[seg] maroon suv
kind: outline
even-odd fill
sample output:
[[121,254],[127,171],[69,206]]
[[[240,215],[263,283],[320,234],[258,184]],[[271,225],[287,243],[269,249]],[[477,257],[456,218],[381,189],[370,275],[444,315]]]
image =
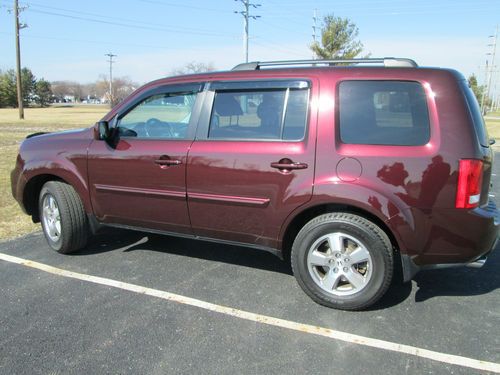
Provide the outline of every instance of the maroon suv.
[[493,155],[477,102],[462,75],[450,69],[420,68],[410,59],[385,58],[342,61],[292,61],[242,64],[230,71],[159,79],[140,88],[90,129],[30,136],[22,143],[12,177],[12,194],[35,222],[41,221],[49,246],[62,254],[84,248],[89,235],[104,225],[248,246],[290,259],[298,283],[313,300],[327,306],[351,310],[365,308],[379,299],[389,287],[397,261],[401,263],[406,282],[420,269],[469,264],[480,267],[497,242],[498,211],[488,196]]

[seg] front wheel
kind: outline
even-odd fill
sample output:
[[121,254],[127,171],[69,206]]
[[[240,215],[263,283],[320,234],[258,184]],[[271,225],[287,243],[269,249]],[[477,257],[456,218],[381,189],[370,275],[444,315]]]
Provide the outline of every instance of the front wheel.
[[291,257],[293,272],[300,286],[315,302],[330,307],[346,310],[358,310],[366,308],[374,303],[385,293],[391,282],[393,271],[393,253],[391,243],[385,232],[372,222],[358,215],[347,213],[328,213],[317,217],[306,224],[298,234],[293,244]]
[[88,220],[83,205],[79,196],[72,186],[62,182],[56,181],[48,181],[42,188],[39,197],[39,210],[41,222],[45,237],[50,247],[57,252],[66,254],[74,252],[86,246],[88,235]]

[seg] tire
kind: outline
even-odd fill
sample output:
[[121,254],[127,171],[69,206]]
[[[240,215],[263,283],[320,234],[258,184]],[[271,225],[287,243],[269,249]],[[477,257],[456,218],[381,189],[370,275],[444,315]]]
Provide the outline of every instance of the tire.
[[372,305],[383,296],[391,283],[394,261],[391,243],[385,232],[372,222],[358,215],[338,212],[320,215],[307,223],[299,232],[292,246],[291,261],[294,275],[301,288],[316,302],[325,306],[343,310],[359,310],[364,309]]
[[54,250],[63,254],[67,254],[75,252],[86,246],[88,238],[89,232],[88,220],[81,200],[72,186],[62,182],[56,181],[50,181],[45,183],[40,192],[39,199],[39,207],[40,219],[45,237],[50,247]]

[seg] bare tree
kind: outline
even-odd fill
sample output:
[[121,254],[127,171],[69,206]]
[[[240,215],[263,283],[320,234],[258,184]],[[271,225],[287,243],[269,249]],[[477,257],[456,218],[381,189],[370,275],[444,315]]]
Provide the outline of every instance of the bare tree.
[[173,76],[180,75],[193,74],[213,71],[216,69],[215,68],[212,62],[206,63],[193,61],[188,63],[187,63],[182,67],[178,67],[171,70],[170,75],[175,75]]
[[[134,82],[128,77],[117,77],[113,79],[113,97],[115,105],[122,101],[126,97],[134,91],[139,85],[138,83]],[[104,99],[104,101],[109,101],[109,80],[105,75],[101,75],[98,80],[94,85],[95,96],[99,98]]]
[[55,81],[51,83],[52,91],[55,97],[62,99],[66,97],[73,97],[74,101],[78,102],[82,100],[85,96],[84,90],[81,84],[77,82],[73,81]]

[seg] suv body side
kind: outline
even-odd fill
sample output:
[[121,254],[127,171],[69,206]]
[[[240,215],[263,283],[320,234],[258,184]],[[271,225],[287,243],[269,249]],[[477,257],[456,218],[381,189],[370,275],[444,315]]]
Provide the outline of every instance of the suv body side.
[[[260,163],[251,180],[241,182],[247,184],[271,173],[289,180],[288,185],[295,190],[280,189],[280,197],[274,197],[274,203],[299,198],[293,204],[267,207],[273,209],[252,233],[231,230],[231,222],[247,223],[250,211],[235,205],[218,230],[202,222],[214,219],[206,214],[211,207],[208,198],[229,197],[230,191],[212,184],[205,177],[219,179],[225,172],[212,170],[207,155],[216,150],[225,164],[239,161],[229,155],[245,149],[250,153],[258,152],[262,142],[243,142],[238,145],[221,142],[211,144],[200,134],[186,143],[187,183],[185,196],[190,214],[190,222],[194,232],[184,224],[184,233],[228,240],[282,251],[289,226],[306,212],[330,205],[335,205],[375,217],[389,233],[399,251],[411,257],[416,264],[455,263],[471,261],[490,249],[496,235],[493,221],[486,208],[487,196],[482,196],[481,208],[470,210],[455,209],[458,159],[482,159],[485,166],[485,176],[489,181],[491,150],[474,141],[464,141],[476,138],[464,97],[459,94],[461,76],[452,71],[437,69],[336,68],[332,69],[288,69],[207,74],[155,81],[143,87],[105,116],[103,120],[111,121],[142,95],[159,87],[180,84],[221,81],[258,81],[286,79],[304,79],[312,82],[306,140],[292,145],[276,144]],[[418,82],[425,89],[430,121],[430,142],[421,146],[406,146],[345,144],[341,142],[338,123],[338,87],[340,82],[352,80],[389,80]],[[86,212],[105,220],[106,213],[96,211],[95,186],[89,186],[87,163],[91,169],[102,167],[90,143],[105,143],[95,139],[91,128],[78,132],[53,135],[36,137],[23,143],[12,178],[13,194],[29,214],[36,212],[36,204],[29,194],[53,176],[72,184],[82,199]],[[307,142],[307,149],[305,162],[309,164],[308,169],[295,171],[286,176],[266,165],[294,152],[300,153]],[[201,120],[212,109],[204,104],[197,129],[204,127]],[[435,171],[447,172],[447,178],[435,183]],[[134,211],[130,208],[130,220],[122,220],[121,224],[141,225],[133,220]],[[396,163],[401,163],[407,176],[402,179],[397,173]],[[247,185],[236,195],[240,198],[251,193]],[[303,172],[309,176],[296,185],[292,183]],[[128,200],[115,197],[117,204],[128,205]],[[260,219],[255,207],[249,217]],[[271,199],[261,195],[249,198]],[[239,178],[246,173],[241,172],[234,177]],[[150,160],[162,154],[158,151]],[[114,173],[109,169],[100,172]]]

